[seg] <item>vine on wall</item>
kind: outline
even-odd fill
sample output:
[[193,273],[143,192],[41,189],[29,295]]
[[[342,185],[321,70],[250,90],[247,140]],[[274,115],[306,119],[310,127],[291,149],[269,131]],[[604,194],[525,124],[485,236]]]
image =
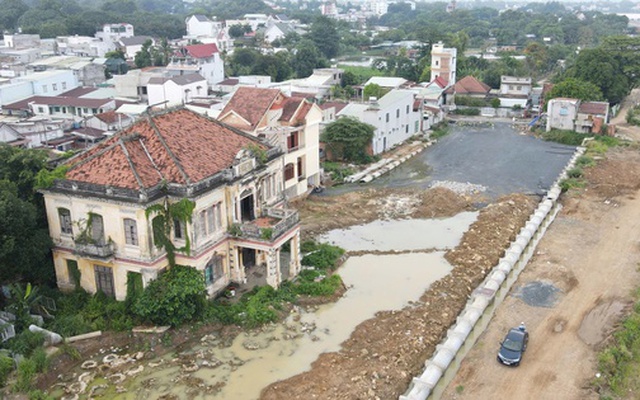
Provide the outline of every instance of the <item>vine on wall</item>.
[[[187,231],[187,224],[192,222],[192,214],[195,207],[195,202],[185,198],[175,203],[170,203],[167,197],[163,203],[150,206],[144,211],[147,219],[154,213],[157,215],[152,219],[152,225],[154,244],[159,248],[164,248],[166,252],[170,267],[175,267],[175,252],[182,252],[186,254],[190,254],[190,242],[189,235]],[[173,228],[174,220],[177,220],[184,224],[184,229],[185,245],[179,248],[175,246],[171,239],[171,232]]]

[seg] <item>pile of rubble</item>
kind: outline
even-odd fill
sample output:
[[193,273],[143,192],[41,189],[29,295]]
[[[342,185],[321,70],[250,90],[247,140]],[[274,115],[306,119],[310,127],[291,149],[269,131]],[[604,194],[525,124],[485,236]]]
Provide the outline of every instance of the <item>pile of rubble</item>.
[[466,183],[451,181],[434,181],[430,184],[430,188],[436,188],[440,187],[448,189],[459,195],[471,195],[485,192],[488,189],[484,186],[467,182]]

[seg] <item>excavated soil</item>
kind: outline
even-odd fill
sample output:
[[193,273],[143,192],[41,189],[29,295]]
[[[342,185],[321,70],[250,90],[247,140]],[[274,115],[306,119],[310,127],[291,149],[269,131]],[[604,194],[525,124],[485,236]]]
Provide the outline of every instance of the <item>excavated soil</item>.
[[[504,250],[528,218],[538,200],[518,194],[504,197],[480,211],[478,219],[464,235],[459,246],[446,254],[446,258],[454,267],[449,275],[433,284],[417,302],[400,311],[378,313],[376,317],[360,324],[338,352],[322,354],[313,364],[310,371],[271,385],[262,392],[261,399],[387,399],[396,398],[405,391],[412,377],[420,372],[424,364],[466,303],[468,297],[502,255]],[[437,217],[455,214],[469,207],[470,199],[463,198],[446,189],[440,188],[418,193],[402,192],[401,197],[420,199],[409,214],[413,217]],[[320,206],[317,201],[303,212],[303,224],[314,216],[314,212],[320,212],[319,221],[313,220],[314,232],[346,225],[342,218],[337,222],[324,222],[323,215],[349,214],[355,207],[332,198],[331,202],[337,210],[328,205]],[[367,191],[357,204],[357,210],[371,200],[386,205],[385,197],[398,195],[397,191],[386,193],[384,197],[374,197],[372,191]],[[366,218],[377,218],[389,210],[380,209],[367,212],[366,217],[358,214],[358,223],[366,222]],[[351,192],[349,201],[356,200],[357,195]]]

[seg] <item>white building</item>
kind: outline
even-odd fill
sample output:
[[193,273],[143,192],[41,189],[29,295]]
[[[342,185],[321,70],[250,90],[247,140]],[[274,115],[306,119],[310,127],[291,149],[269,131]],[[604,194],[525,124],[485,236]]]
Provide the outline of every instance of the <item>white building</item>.
[[351,103],[338,112],[338,117],[346,116],[353,117],[376,128],[371,146],[373,155],[378,155],[402,143],[411,137],[420,133],[422,116],[420,106],[416,107],[415,94],[410,90],[394,89],[379,99],[372,98],[368,103]]
[[30,66],[37,70],[72,70],[80,86],[94,86],[105,81],[105,66],[93,62],[93,59],[89,57],[67,56],[53,56],[32,62]]
[[95,33],[95,37],[100,39],[105,42],[114,43],[123,38],[127,38],[135,36],[134,31],[133,25],[126,23],[115,23],[111,24],[107,24],[103,25],[102,30]]
[[434,81],[436,78],[441,77],[445,79],[450,84],[454,84],[456,81],[457,53],[457,48],[445,48],[443,42],[438,42],[440,43],[433,44],[431,52],[432,61],[431,62],[431,77],[430,81]]
[[4,34],[4,46],[16,50],[20,50],[36,48],[40,47],[40,35],[36,34]]
[[523,77],[501,76],[500,95],[499,93],[500,105],[503,108],[509,108],[518,107],[522,109],[525,109],[528,103],[532,90],[532,79],[529,77]]
[[62,55],[66,55],[92,57],[103,57],[108,52],[115,50],[116,46],[114,42],[110,42],[104,41],[98,38],[86,36],[79,36],[60,36],[56,38],[57,52]]
[[22,100],[35,95],[52,96],[56,96],[66,91],[76,88],[79,85],[77,79],[72,70],[55,70],[51,71],[37,72],[12,79],[4,84],[0,84],[0,107]]
[[187,17],[185,20],[187,34],[186,38],[195,39],[202,37],[216,37],[221,30],[223,30],[223,26],[222,22],[212,20],[204,15],[197,14]]
[[224,64],[217,47],[214,43],[210,44],[204,44],[185,46],[177,51],[166,69],[174,74],[189,74],[198,73],[207,80],[209,87],[224,80]]
[[133,36],[131,37],[125,37],[118,40],[116,46],[124,52],[126,58],[132,60],[139,51],[141,51],[143,45],[147,40],[151,40],[152,46],[156,44],[152,37],[146,36]]
[[295,96],[312,97],[319,100],[329,96],[331,91],[332,86],[340,84],[344,70],[337,68],[321,68],[314,69],[312,74],[308,77],[300,79],[294,79],[281,82],[272,83],[269,87],[279,89],[284,93],[290,96]]
[[193,98],[206,96],[208,91],[207,81],[202,76],[197,73],[170,77],[154,77],[150,79],[147,86],[148,94],[148,101],[149,105],[157,105],[163,103],[163,106],[168,107],[185,104],[191,101]]
[[575,130],[575,122],[580,104],[580,100],[567,98],[556,98],[548,101],[547,106],[547,125],[546,130],[550,131],[551,129],[568,130],[572,131]]
[[387,0],[368,0],[367,5],[368,10],[372,13],[378,16],[382,16],[388,12],[388,4]]

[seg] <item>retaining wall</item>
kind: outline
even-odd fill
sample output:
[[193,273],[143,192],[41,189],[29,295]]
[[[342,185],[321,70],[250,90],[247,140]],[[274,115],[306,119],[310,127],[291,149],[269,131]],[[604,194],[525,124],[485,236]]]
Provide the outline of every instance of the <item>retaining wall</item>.
[[444,340],[438,345],[432,358],[425,362],[425,368],[420,376],[414,377],[406,393],[398,398],[402,400],[414,400],[439,399],[447,386],[451,381],[460,367],[460,363],[487,327],[496,309],[501,303],[534,253],[537,245],[561,208],[558,199],[561,193],[559,183],[567,177],[567,172],[574,167],[578,157],[584,154],[585,148],[579,147],[554,184],[506,251],[504,256],[474,291],[464,309],[458,317],[455,324],[450,328]]

